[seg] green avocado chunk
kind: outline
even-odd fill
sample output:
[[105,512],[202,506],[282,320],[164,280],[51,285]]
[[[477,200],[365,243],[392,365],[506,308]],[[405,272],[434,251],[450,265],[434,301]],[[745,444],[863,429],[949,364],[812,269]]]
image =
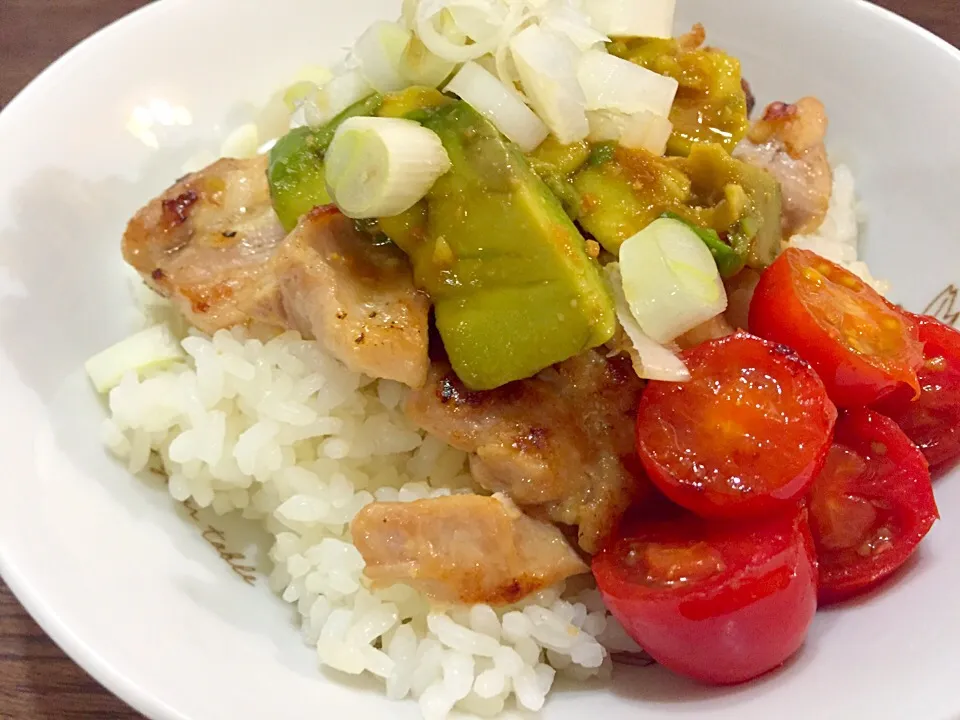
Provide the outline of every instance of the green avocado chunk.
[[534,150],[526,156],[533,170],[560,201],[565,211],[571,219],[576,220],[579,205],[579,201],[572,183],[572,176],[589,158],[592,149],[586,140],[567,145],[560,144],[552,134]]
[[270,151],[267,175],[274,209],[287,233],[292,231],[302,216],[317,206],[329,204],[331,200],[326,188],[324,165],[324,156],[338,127],[348,118],[373,115],[384,101],[381,95],[375,94],[350,106],[321,128],[301,127],[291,131],[281,138]]
[[451,170],[436,182],[424,202],[398,218],[381,220],[380,228],[412,256],[417,285],[429,293],[434,303],[436,324],[455,372],[470,390],[491,389],[528,376],[611,339],[616,325],[613,301],[597,262],[587,255],[585,240],[521,152],[466,103],[457,102],[432,110],[421,122],[439,135],[452,163]]
[[782,197],[779,183],[768,171],[729,156],[720,145],[701,144],[693,147],[687,158],[678,158],[671,160],[691,178],[693,199],[696,206],[688,219],[725,234],[730,244],[751,268],[761,269],[769,265],[779,255],[782,236],[781,221]]
[[701,143],[693,146],[687,157],[662,158],[641,150],[630,150],[618,147],[590,162],[574,176],[573,182],[580,204],[577,220],[610,253],[617,255],[622,242],[667,213],[711,234],[702,236],[718,261],[718,266],[725,278],[734,275],[746,265],[760,270],[770,264],[779,252],[781,233],[781,199],[779,185],[769,173],[730,156],[721,145]]
[[580,202],[578,221],[610,253],[617,255],[621,244],[668,211],[677,212],[689,200],[691,185],[689,178],[663,158],[642,150],[631,150],[604,144],[597,146],[590,162],[574,176],[573,184]]

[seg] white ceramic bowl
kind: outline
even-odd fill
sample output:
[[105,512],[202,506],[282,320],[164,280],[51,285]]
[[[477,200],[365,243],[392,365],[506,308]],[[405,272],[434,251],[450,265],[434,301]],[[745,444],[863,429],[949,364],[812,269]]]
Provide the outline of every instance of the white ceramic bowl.
[[[106,29],[51,67],[0,114],[0,568],[5,579],[44,628],[97,679],[151,718],[173,720],[417,717],[415,704],[390,704],[366,685],[344,684],[318,673],[313,653],[301,643],[290,613],[260,581],[250,587],[217,556],[218,533],[180,512],[163,490],[131,477],[101,450],[97,430],[104,411],[80,369],[85,358],[128,333],[131,313],[118,247],[127,217],[177,176],[182,163],[200,149],[217,150],[222,133],[253,116],[254,105],[306,62],[333,62],[371,20],[398,14],[398,0],[368,0],[347,4],[330,0],[163,0]],[[679,0],[681,22],[704,21],[712,42],[738,54],[761,102],[817,94],[829,109],[834,157],[853,166],[870,220],[865,254],[875,273],[893,280],[893,299],[918,312],[960,277],[960,186],[960,53],[915,26],[859,0]],[[715,718],[943,718],[960,716],[960,616],[955,598],[960,591],[960,475],[936,485],[942,517],[910,568],[879,592],[850,605],[819,614],[803,651],[786,668],[746,686],[717,690],[697,686],[657,669],[618,671],[612,688],[558,691],[543,714],[548,718]],[[132,111],[157,100],[189,112],[156,112],[153,148],[127,131]],[[941,311],[954,302],[948,291]]]

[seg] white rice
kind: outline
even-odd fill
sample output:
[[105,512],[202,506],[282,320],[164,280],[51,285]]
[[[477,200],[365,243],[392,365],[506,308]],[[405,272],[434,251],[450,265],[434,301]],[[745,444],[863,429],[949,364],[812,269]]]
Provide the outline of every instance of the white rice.
[[828,212],[822,226],[814,234],[793,236],[787,244],[814,252],[846,268],[884,295],[889,289],[889,282],[873,277],[866,264],[858,259],[861,215],[856,196],[854,176],[848,167],[839,164],[834,171],[834,183]]
[[[432,609],[426,599],[406,585],[372,591],[362,576],[364,561],[350,540],[349,523],[358,510],[375,499],[402,502],[472,490],[464,454],[410,426],[400,409],[404,389],[393,381],[375,381],[350,371],[323,352],[318,345],[290,332],[264,343],[235,328],[208,338],[190,330],[182,339],[188,361],[139,378],[132,372],[109,394],[110,419],[104,421],[103,441],[134,473],[144,469],[155,452],[169,478],[168,489],[173,498],[261,523],[274,538],[270,587],[298,609],[304,641],[314,647],[320,664],[347,674],[368,673],[382,679],[389,699],[417,698],[424,719],[444,719],[453,709],[479,716],[493,716],[510,707],[534,711],[540,710],[558,672],[579,680],[610,672],[609,654],[596,638],[612,624],[595,589],[574,598],[562,598],[563,588],[544,590],[515,607],[495,609],[488,606]],[[162,299],[138,288],[148,322],[172,320],[172,312]]]

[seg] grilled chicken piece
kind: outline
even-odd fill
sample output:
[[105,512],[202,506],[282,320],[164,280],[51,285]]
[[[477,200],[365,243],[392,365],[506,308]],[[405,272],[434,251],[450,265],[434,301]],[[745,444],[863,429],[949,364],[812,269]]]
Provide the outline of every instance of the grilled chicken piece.
[[414,387],[424,385],[428,366],[428,298],[414,288],[410,265],[402,251],[392,244],[377,244],[368,236],[356,230],[353,222],[332,208],[316,208],[305,216],[277,251],[271,266],[268,283],[255,314],[259,320],[295,329],[322,342],[328,351],[352,369],[374,377],[392,379]]
[[755,290],[760,278],[761,273],[751,268],[746,268],[735,276],[724,282],[728,298],[728,307],[724,314],[727,322],[734,330],[749,331],[749,307]]
[[524,515],[506,497],[498,496],[456,495],[407,503],[377,502],[366,506],[354,517],[351,527],[354,543],[366,562],[365,574],[379,587],[406,582],[437,601],[467,604],[485,603],[493,605],[509,604],[571,576],[587,572],[588,568],[557,528]]
[[413,422],[459,449],[473,453],[469,461],[474,479],[487,490],[505,493],[525,511],[565,525],[579,526],[578,544],[588,552],[595,552],[629,505],[649,486],[639,471],[634,445],[634,415],[642,385],[624,355],[606,359],[599,351],[588,351],[534,377],[487,392],[468,392],[446,363],[433,363],[425,386],[407,396],[406,413]]
[[270,259],[286,235],[272,208],[266,177],[267,158],[259,157],[247,160],[223,159],[198,172],[187,175],[137,213],[129,223],[123,239],[122,248],[125,260],[139,272],[150,287],[173,302],[192,325],[207,333],[245,323],[249,320],[245,307],[256,292]]
[[820,227],[827,213],[832,192],[833,178],[824,143],[828,122],[824,106],[817,98],[806,97],[791,105],[780,102],[773,103],[767,107],[763,117],[754,124],[747,136],[735,149],[734,155],[740,159],[766,169],[780,182],[783,196],[782,226],[785,238],[814,231]]
[[417,386],[424,382],[428,364],[427,345],[428,299],[415,289],[408,259],[393,245],[379,245],[336,211],[317,207],[287,237],[272,207],[266,175],[266,157],[245,160],[223,159],[198,172],[188,175],[137,213],[130,222],[123,240],[123,255],[155,291],[170,299],[192,324],[204,332],[257,323],[274,332],[290,328],[321,343],[352,370]]

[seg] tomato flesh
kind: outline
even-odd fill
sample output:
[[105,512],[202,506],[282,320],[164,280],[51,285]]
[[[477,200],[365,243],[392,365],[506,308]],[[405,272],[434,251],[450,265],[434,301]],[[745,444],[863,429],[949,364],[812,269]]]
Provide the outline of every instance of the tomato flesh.
[[809,501],[810,521],[820,565],[820,603],[828,603],[844,599],[869,589],[891,574],[907,560],[938,517],[926,461],[923,456],[892,420],[866,408],[843,412],[836,425],[835,438],[824,469],[814,484]]
[[749,317],[750,330],[757,335],[792,347],[813,366],[822,379],[831,398],[839,408],[870,405],[904,384],[919,392],[916,370],[923,364],[923,352],[915,323],[852,273],[809,251],[789,247],[762,275],[751,302]]
[[919,328],[919,336],[924,345],[924,362],[917,374],[921,390],[916,400],[909,391],[899,391],[877,406],[878,410],[895,421],[909,438],[920,448],[929,463],[932,473],[937,474],[953,465],[960,457],[960,332],[930,316],[913,316]]
[[805,510],[799,509],[768,519],[733,524],[712,522],[687,514],[676,520],[648,522],[626,519],[612,542],[594,557],[592,569],[605,603],[631,636],[658,662],[674,671],[707,683],[728,684],[746,681],[779,666],[801,647],[816,609],[816,561]]
[[725,518],[757,516],[786,508],[804,495],[821,468],[830,443],[836,412],[815,372],[791,350],[742,333],[692,347],[682,355],[692,377],[685,383],[650,382],[642,394],[637,417],[637,450],[649,478],[672,501],[702,516]]

